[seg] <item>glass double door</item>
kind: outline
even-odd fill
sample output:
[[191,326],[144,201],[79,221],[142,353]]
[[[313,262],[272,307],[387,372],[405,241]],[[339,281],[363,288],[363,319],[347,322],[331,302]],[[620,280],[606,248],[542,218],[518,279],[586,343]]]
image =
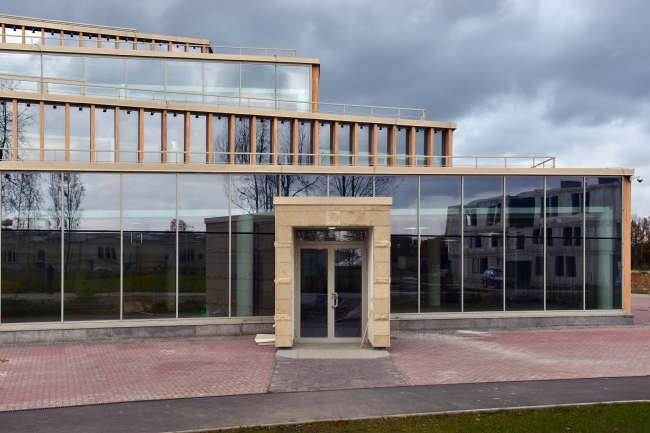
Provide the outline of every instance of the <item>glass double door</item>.
[[302,341],[324,342],[328,341],[343,342],[360,341],[364,330],[366,310],[365,267],[365,247],[346,245],[335,244],[306,246],[299,247],[297,268],[299,272],[298,283],[298,303],[299,309],[298,338]]

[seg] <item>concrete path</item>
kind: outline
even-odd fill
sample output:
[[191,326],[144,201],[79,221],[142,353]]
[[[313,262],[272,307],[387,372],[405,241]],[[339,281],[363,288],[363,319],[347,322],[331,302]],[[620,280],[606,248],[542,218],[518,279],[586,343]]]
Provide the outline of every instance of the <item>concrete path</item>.
[[632,294],[632,313],[635,315],[634,319],[635,321],[647,323],[650,322],[650,294]]
[[192,431],[230,427],[296,423],[318,421],[435,413],[454,411],[481,410],[622,401],[650,401],[650,376],[606,379],[589,379],[402,387],[337,391],[248,395],[114,404],[0,413],[0,425],[3,431],[15,433],[69,433],[98,431],[106,431],[109,422],[111,433]]

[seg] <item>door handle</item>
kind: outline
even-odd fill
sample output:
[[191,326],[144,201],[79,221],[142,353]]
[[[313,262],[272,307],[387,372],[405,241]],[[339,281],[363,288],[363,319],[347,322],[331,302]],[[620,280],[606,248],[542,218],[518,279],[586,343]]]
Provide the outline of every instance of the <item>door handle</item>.
[[337,308],[338,306],[339,301],[339,297],[337,293],[335,292],[333,293],[332,294],[332,298],[334,301],[334,305],[333,303],[332,308]]

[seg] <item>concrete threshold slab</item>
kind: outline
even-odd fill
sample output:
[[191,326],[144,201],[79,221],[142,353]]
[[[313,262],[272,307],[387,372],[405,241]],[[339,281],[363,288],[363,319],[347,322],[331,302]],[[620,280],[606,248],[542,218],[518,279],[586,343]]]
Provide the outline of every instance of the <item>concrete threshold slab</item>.
[[279,349],[276,353],[276,359],[369,359],[390,358],[389,352],[382,348],[375,349],[368,347],[359,348],[357,343],[344,344],[340,343],[318,343],[314,344],[300,343],[289,349]]

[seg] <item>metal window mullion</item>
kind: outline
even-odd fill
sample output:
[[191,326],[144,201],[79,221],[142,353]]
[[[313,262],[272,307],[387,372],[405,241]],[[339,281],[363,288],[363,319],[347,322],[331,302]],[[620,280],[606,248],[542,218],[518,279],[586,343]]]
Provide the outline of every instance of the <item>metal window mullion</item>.
[[417,312],[420,313],[421,297],[421,271],[420,248],[421,243],[420,226],[420,176],[418,176],[418,182],[417,189],[418,193],[417,200],[417,220],[416,218],[417,226],[417,247],[416,245],[417,253],[417,295],[418,293],[417,300],[418,303],[417,308]]
[[327,197],[331,196],[330,195],[330,177],[329,175],[325,176],[327,177]]
[[582,254],[582,260],[583,292],[583,310],[586,310],[586,177],[583,177],[583,193],[581,206],[582,208]]
[[228,317],[232,317],[232,298],[231,300],[232,294],[232,227],[231,202],[232,202],[230,198],[232,190],[231,183],[231,179],[232,175],[228,173],[228,195],[229,199],[228,228]]
[[61,295],[61,322],[65,321],[64,320],[64,286],[65,268],[64,243],[64,239],[65,235],[64,228],[65,217],[64,212],[64,193],[63,176],[63,172],[59,173],[60,179],[60,189],[61,207],[60,211],[61,219],[61,240],[60,244],[61,248],[61,285],[60,289]]
[[120,321],[124,320],[123,319],[123,268],[124,270],[123,261],[124,253],[123,249],[124,245],[123,226],[123,173],[120,173]]
[[460,220],[461,241],[460,250],[460,260],[461,294],[461,313],[464,312],[464,223],[465,219],[464,212],[464,180],[465,178],[464,175],[461,179],[461,197]]
[[506,270],[506,222],[507,214],[505,194],[506,194],[506,178],[504,175],[503,180],[502,203],[502,216],[501,220],[502,232],[502,273],[503,277],[502,279],[503,311],[506,312],[506,277],[507,279]]
[[[163,88],[165,100],[168,100],[167,95],[167,71],[166,66],[167,60],[165,60],[163,61],[164,75],[164,84]],[[153,99],[155,102],[155,91],[153,95]],[[185,101],[187,104],[187,93],[186,96],[186,101]],[[177,221],[177,226],[178,224],[178,219]]]
[[542,204],[543,220],[543,310],[546,311],[547,309],[546,301],[547,297],[547,277],[546,279],[547,271],[547,262],[547,233],[546,235],[547,226],[546,228],[547,223],[546,190],[546,177],[542,180],[544,181],[543,200]]
[[178,184],[178,173],[176,173],[176,201],[175,205],[176,221],[176,226],[175,235],[176,239],[175,252],[175,288],[176,310],[176,319],[180,318],[179,317],[179,223],[178,200],[178,195],[179,191]]

